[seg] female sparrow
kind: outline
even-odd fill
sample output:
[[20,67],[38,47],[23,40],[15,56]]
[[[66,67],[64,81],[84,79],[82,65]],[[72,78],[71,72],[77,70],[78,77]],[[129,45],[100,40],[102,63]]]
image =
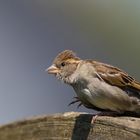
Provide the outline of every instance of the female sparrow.
[[126,113],[139,114],[140,114],[140,83],[138,82],[132,77],[125,72],[120,69],[113,66],[92,60],[82,60],[78,57],[77,57],[73,51],[69,50],[65,50],[59,54],[58,55],[54,60],[53,63],[47,70],[49,74],[54,74],[57,78],[61,80],[65,83],[71,85],[75,91],[77,95],[77,100],[72,102],[71,104],[76,103],[74,102],[80,101],[82,105],[83,105],[88,108],[103,112],[106,111],[114,112],[118,114],[124,114],[129,115]]

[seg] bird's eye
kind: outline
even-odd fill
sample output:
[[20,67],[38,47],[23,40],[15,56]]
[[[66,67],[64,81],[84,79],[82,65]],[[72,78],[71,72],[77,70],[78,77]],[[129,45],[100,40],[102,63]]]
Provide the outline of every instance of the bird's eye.
[[64,67],[65,66],[65,62],[62,62],[61,65],[62,66]]

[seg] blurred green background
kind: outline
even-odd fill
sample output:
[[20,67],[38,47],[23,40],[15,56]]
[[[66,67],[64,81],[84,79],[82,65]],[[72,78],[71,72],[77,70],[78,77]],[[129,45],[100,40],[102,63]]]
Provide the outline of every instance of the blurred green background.
[[79,109],[76,109],[76,105],[69,107],[67,105],[75,94],[71,87],[69,87],[56,80],[56,78],[45,73],[45,69],[49,66],[56,55],[63,50],[68,49],[74,50],[82,59],[93,59],[114,65],[126,71],[140,81],[140,77],[139,73],[140,69],[139,63],[140,59],[139,55],[140,49],[140,1],[136,0],[113,1],[109,0],[58,0],[26,0],[22,1],[16,0],[7,0],[3,1],[0,1],[0,66],[1,64],[0,73],[0,123],[7,123],[7,122],[35,115],[69,111],[82,111],[93,112],[95,111],[88,110],[83,107]]

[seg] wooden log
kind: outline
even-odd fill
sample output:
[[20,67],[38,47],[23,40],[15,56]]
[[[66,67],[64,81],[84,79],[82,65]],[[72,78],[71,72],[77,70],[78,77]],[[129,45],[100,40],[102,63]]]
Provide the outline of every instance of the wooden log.
[[102,116],[98,117],[94,124],[91,124],[92,116],[94,115],[84,113],[70,112],[66,112],[68,113],[61,114],[47,115],[36,117],[35,117],[20,121],[5,125],[0,127],[0,140],[140,140],[140,118],[128,117],[112,117]]

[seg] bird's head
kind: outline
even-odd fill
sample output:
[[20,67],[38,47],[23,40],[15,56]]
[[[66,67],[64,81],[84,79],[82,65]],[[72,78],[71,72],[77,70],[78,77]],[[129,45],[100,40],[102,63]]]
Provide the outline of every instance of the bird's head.
[[66,83],[69,83],[70,85],[71,81],[71,76],[75,71],[77,69],[77,65],[78,65],[80,61],[80,57],[79,59],[74,52],[70,50],[66,50],[58,54],[54,60],[52,65],[46,70],[49,74],[53,74],[59,79]]

